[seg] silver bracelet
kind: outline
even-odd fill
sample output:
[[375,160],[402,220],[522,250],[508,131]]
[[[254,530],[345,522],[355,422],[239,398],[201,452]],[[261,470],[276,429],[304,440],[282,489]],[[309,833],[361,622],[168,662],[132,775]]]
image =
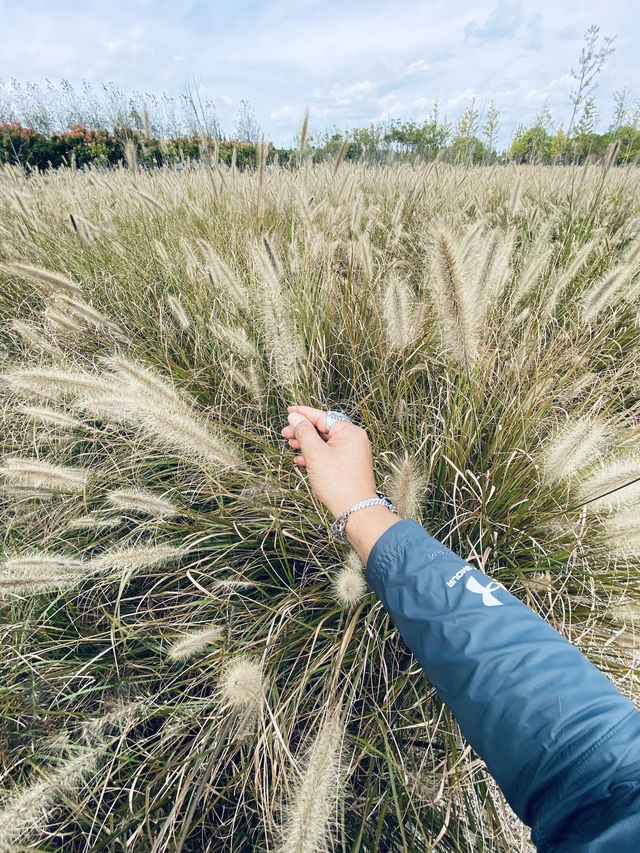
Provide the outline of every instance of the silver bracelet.
[[373,505],[384,505],[393,513],[397,514],[397,510],[388,497],[376,489],[377,498],[369,498],[356,503],[336,518],[329,528],[331,537],[336,541],[342,544],[348,544],[349,541],[345,534],[346,522],[349,515],[359,509]]

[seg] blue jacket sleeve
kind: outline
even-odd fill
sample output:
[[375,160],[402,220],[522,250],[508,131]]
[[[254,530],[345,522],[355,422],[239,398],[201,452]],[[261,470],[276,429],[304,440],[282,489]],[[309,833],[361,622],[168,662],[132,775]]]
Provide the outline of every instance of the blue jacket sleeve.
[[544,853],[602,853],[640,850],[640,713],[607,677],[545,621],[505,589],[434,539],[415,520],[405,519],[395,523],[377,539],[366,565],[367,579],[443,701],[451,708],[470,744],[484,760],[517,815],[532,828],[532,840]]

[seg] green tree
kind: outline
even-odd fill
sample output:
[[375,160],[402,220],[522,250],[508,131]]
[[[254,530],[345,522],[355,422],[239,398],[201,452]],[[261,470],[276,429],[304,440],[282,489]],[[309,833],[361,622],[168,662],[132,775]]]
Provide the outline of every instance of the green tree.
[[234,127],[233,131],[235,139],[240,142],[244,142],[256,145],[260,138],[261,130],[254,111],[249,101],[245,99],[241,99],[239,103],[239,109],[234,121]]
[[570,161],[572,156],[572,148],[571,141],[561,125],[549,140],[549,153],[550,161],[554,163],[561,163]]
[[382,160],[384,156],[383,142],[384,140],[384,131],[381,125],[372,124],[365,128],[356,128],[351,132],[352,142],[354,149],[356,158],[363,159],[372,162],[378,162]]
[[572,134],[579,108],[591,94],[597,85],[597,79],[607,59],[615,50],[613,44],[615,37],[604,36],[604,45],[599,46],[600,30],[598,26],[592,25],[586,31],[577,69],[571,68],[571,75],[574,79],[575,83],[570,95],[570,99],[573,105],[572,113],[567,132],[568,137]]
[[507,155],[517,163],[529,163],[549,160],[551,155],[551,138],[544,126],[535,123],[532,127],[519,126],[516,130]]
[[487,163],[495,159],[497,139],[500,127],[499,117],[500,113],[492,99],[488,107],[484,123],[482,126],[483,142],[484,147],[483,162]]
[[615,108],[613,120],[611,128],[614,132],[619,128],[627,124],[630,114],[629,100],[630,98],[630,91],[629,87],[624,87],[623,89],[615,91],[613,96],[614,98]]
[[479,124],[479,112],[475,104],[475,98],[473,98],[456,123],[454,136],[449,149],[449,157],[454,163],[469,162],[481,162],[483,155],[483,146],[477,135]]

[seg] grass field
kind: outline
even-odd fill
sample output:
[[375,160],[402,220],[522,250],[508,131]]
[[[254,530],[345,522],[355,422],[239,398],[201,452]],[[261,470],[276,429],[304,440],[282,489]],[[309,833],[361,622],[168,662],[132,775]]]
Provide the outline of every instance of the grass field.
[[508,815],[501,795],[368,588],[355,552],[327,541],[328,518],[280,434],[291,402],[342,409],[370,432],[378,481],[401,511],[506,586],[567,636],[629,696],[638,700],[640,501],[640,172],[634,167],[455,167],[444,165],[303,164],[299,170],[71,171],[26,175],[11,166],[0,172],[0,299],[2,379],[1,757],[0,851],[421,851],[525,851],[527,831]]

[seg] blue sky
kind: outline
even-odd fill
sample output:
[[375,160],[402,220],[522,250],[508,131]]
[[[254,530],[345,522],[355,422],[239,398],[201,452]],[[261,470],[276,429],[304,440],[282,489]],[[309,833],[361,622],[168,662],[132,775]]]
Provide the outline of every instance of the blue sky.
[[455,119],[474,96],[481,111],[493,99],[502,111],[501,141],[506,143],[516,122],[530,120],[547,102],[557,119],[567,121],[569,113],[570,69],[577,64],[585,30],[592,24],[600,25],[602,35],[617,35],[615,52],[608,61],[595,94],[600,108],[602,129],[611,121],[614,90],[627,86],[640,98],[640,10],[632,0],[564,2],[560,0],[489,0],[485,3],[456,0],[361,0],[338,2],[323,0],[241,0],[202,2],[179,0],[0,0],[0,78],[37,81],[67,79],[77,87],[84,78],[95,84],[112,81],[126,91],[179,94],[189,82],[198,81],[202,97],[214,99],[222,130],[230,134],[240,98],[249,99],[266,136],[281,146],[291,144],[308,106],[312,131],[336,126],[341,130],[386,118],[426,118],[436,98],[449,119]]

